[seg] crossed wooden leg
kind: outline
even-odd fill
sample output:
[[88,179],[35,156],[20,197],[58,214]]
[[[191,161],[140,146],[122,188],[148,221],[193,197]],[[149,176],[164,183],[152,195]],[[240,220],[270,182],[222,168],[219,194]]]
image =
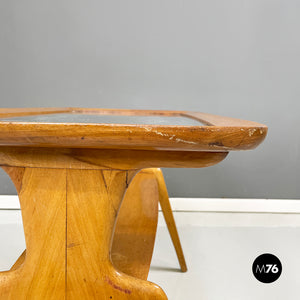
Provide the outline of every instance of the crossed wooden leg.
[[160,203],[168,229],[174,245],[181,268],[184,273],[187,269],[186,264],[173,215],[169,200],[168,194],[163,175],[161,170],[157,168],[144,169],[137,174],[133,179],[125,195],[119,214],[116,226],[112,248],[112,260],[116,268],[129,275],[146,280],[148,276],[154,245],[156,233],[158,217],[158,202]]

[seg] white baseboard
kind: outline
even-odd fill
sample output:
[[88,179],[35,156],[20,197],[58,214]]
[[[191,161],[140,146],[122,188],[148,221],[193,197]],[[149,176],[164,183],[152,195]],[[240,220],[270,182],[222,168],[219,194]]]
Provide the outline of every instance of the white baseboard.
[[[300,214],[300,200],[282,199],[242,199],[220,198],[171,198],[170,200],[172,208],[174,212],[217,212],[240,213],[267,213],[296,214]],[[18,196],[14,195],[0,195],[0,210],[16,210],[20,209]]]
[[20,205],[19,201],[18,196],[14,195],[0,195],[0,210],[7,210],[20,209]]
[[173,211],[182,212],[217,212],[240,213],[279,213],[296,214],[300,214],[300,200],[282,199],[249,199],[241,198],[243,199],[223,198],[172,198],[170,199]]

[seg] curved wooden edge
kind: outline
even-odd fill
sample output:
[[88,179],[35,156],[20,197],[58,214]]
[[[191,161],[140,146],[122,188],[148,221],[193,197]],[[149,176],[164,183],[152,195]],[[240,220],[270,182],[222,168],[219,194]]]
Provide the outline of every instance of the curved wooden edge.
[[118,150],[106,149],[79,149],[47,148],[11,147],[0,147],[0,165],[6,166],[27,167],[50,168],[95,169],[117,169],[121,170],[149,168],[153,167],[198,168],[211,166],[220,162],[227,156],[228,152],[220,152],[168,151]]
[[267,126],[254,122],[202,113],[182,111],[132,110],[108,109],[68,108],[36,109],[0,109],[0,117],[17,116],[58,113],[133,115],[150,115],[179,116],[193,118],[207,126],[176,126],[109,124],[92,124],[60,123],[0,122],[0,145],[51,147],[75,147],[132,149],[151,150],[165,150],[212,151],[246,150],[255,148],[263,141],[267,133]]
[[209,126],[162,126],[140,125],[116,125],[90,124],[81,124],[69,123],[64,125],[55,123],[22,123],[0,122],[0,146],[18,146],[41,147],[61,147],[78,148],[82,147],[95,148],[147,150],[201,151],[223,151],[252,149],[258,146],[264,139],[267,133],[267,127]]
[[22,186],[22,181],[25,170],[26,169],[22,167],[8,166],[1,166],[4,171],[5,171],[12,181],[15,187],[18,194],[19,194],[20,191]]

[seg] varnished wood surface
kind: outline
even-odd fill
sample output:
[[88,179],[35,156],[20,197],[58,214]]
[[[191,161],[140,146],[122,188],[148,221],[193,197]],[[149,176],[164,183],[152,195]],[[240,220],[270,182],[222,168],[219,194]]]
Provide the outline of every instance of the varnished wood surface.
[[116,225],[112,247],[112,260],[117,269],[131,276],[146,280],[148,276],[151,261],[153,252],[157,226],[158,218],[158,210],[159,194],[157,181],[152,169],[146,169],[139,172],[134,178],[130,184],[123,201],[120,210]]
[[66,233],[65,229],[66,205],[65,199],[66,195],[66,170],[50,170],[30,168],[25,170],[22,180],[22,185],[19,194],[26,244],[27,249],[26,258],[23,264],[11,271],[5,272],[0,272],[0,299],[6,300],[25,299],[65,299],[65,237]]
[[182,272],[187,272],[187,267],[180,240],[172,210],[169,199],[167,188],[164,179],[162,171],[159,169],[151,169],[156,179],[158,185],[159,201],[163,215],[167,225],[168,230],[174,246],[180,266]]
[[[128,183],[128,179],[132,176],[124,171],[76,170],[70,170],[68,173],[68,189],[67,193],[68,197],[67,213],[68,217],[67,232],[67,299],[111,299],[166,299],[163,291],[152,283],[128,276],[117,271],[110,262],[110,248],[112,240],[113,231],[120,204]],[[83,263],[78,267],[78,261]]]
[[18,168],[14,170],[10,167],[9,172],[14,181],[23,173],[22,183],[19,192],[27,251],[23,254],[10,271],[6,272],[0,272],[0,299],[6,300],[25,299],[130,299],[134,300],[167,299],[163,291],[155,284],[136,278],[131,277],[116,270],[111,261],[110,254],[113,232],[119,208],[124,194],[135,171],[93,170],[26,168],[24,172]]
[[[160,203],[165,220],[177,255],[182,273],[187,271],[187,267],[179,237],[171,207],[165,182],[162,171],[157,168],[144,169],[137,174],[132,181],[125,195],[117,222],[112,251],[114,264],[121,270],[127,274],[143,279],[147,278],[150,266],[154,245],[158,216],[158,202]],[[135,236],[139,237],[136,240]]]
[[[140,115],[181,116],[190,117],[208,125],[202,126],[200,122],[198,126],[164,126],[155,124],[151,125],[103,124],[45,123],[15,122],[0,121],[0,145],[4,145],[46,147],[74,147],[136,149],[149,150],[165,150],[208,151],[218,151],[241,150],[252,149],[258,146],[264,139],[267,133],[267,126],[258,123],[236,119],[223,117],[201,113],[196,113],[180,111],[149,111],[127,110],[89,109],[61,108],[62,112],[77,113],[82,113],[132,115]],[[28,111],[27,114],[37,114],[37,108],[32,112]],[[6,112],[12,116],[13,114],[13,108]],[[16,109],[15,114],[21,114],[20,109]],[[2,111],[2,117],[6,116],[4,108]],[[47,108],[42,112],[47,114]],[[55,109],[59,112],[59,108]]]
[[220,162],[228,156],[228,152],[206,152],[184,151],[159,151],[137,150],[98,149],[77,149],[71,148],[67,149],[57,148],[40,148],[18,147],[0,147],[0,165],[10,166],[29,167],[58,168],[89,169],[140,169],[152,167],[198,168],[211,166]]
[[[19,194],[27,250],[9,271],[0,273],[0,300],[27,299],[113,299],[144,300],[167,299],[163,291],[157,286],[139,278],[145,278],[149,267],[149,258],[153,249],[153,227],[149,230],[147,255],[144,259],[145,265],[143,270],[139,267],[142,260],[136,260],[136,269],[140,268],[142,272],[138,274],[124,265],[135,277],[123,273],[112,264],[110,253],[115,225],[122,199],[132,177],[140,169],[152,167],[205,167],[213,165],[223,160],[230,150],[242,150],[254,148],[263,140],[267,132],[267,127],[257,123],[197,113],[166,111],[103,110],[98,109],[55,108],[51,109],[0,109],[0,117],[9,117],[55,113],[128,114],[137,115],[188,116],[203,122],[207,126],[179,126],[95,124],[8,122],[0,121],[0,164],[13,180]],[[164,214],[177,251],[180,245],[177,232],[170,225],[174,220],[170,214]],[[122,244],[126,241],[124,233],[119,231]],[[163,201],[161,206],[170,211],[168,203]],[[141,233],[147,233],[147,225]],[[153,205],[152,217],[156,211]],[[129,248],[123,247],[127,253]],[[154,226],[156,221],[152,219]]]
[[[155,240],[158,217],[158,203],[160,202],[167,225],[175,248],[182,271],[185,272],[187,268],[171,208],[165,183],[161,169],[143,169],[132,180],[125,194],[118,216],[115,229],[111,251],[111,255],[112,261],[117,270],[131,276],[146,280],[148,276]],[[20,186],[20,182],[24,168],[18,168],[4,167],[5,171],[13,178],[16,185]],[[25,261],[26,252],[25,250],[10,270],[16,269]]]

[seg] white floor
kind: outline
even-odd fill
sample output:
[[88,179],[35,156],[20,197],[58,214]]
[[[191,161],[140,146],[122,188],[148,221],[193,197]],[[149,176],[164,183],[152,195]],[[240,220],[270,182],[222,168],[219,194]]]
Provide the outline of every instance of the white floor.
[[[170,300],[269,300],[300,300],[300,216],[298,212],[281,213],[209,212],[174,212],[189,270],[185,273],[180,273],[178,263],[165,225],[162,216],[160,215],[156,245],[149,276],[149,280],[158,284],[164,289]],[[0,270],[8,270],[25,247],[19,210],[0,210]],[[252,263],[257,256],[266,252],[274,254],[280,259],[283,267],[282,275],[276,282],[269,284],[264,284],[257,281],[252,274]]]
[[[188,299],[201,300],[300,300],[300,215],[290,215],[286,216],[280,215],[257,214],[203,213],[189,213],[177,212],[175,216],[188,266],[188,273],[180,273],[178,263],[166,228],[163,224],[158,227],[158,232],[149,280],[158,284],[163,288],[170,300],[184,300]],[[280,259],[283,267],[282,275],[276,282],[269,284],[263,284],[256,280],[252,273],[252,264],[255,258],[264,253],[272,253]],[[266,219],[270,218],[270,226],[260,227],[255,227],[255,222],[262,218]],[[210,226],[206,226],[200,219],[210,219]],[[274,223],[276,218],[281,227],[275,227]],[[298,223],[298,227],[289,227],[293,223]],[[253,225],[249,224],[249,219],[253,219]],[[230,225],[235,222],[235,226]]]

